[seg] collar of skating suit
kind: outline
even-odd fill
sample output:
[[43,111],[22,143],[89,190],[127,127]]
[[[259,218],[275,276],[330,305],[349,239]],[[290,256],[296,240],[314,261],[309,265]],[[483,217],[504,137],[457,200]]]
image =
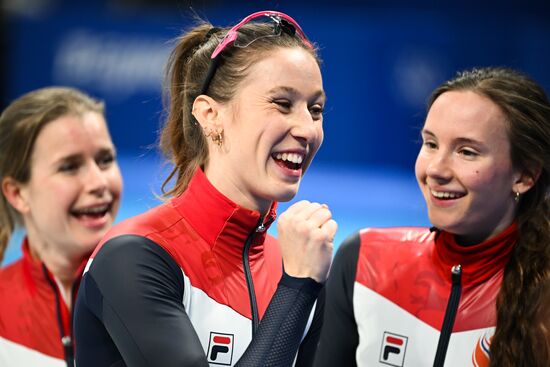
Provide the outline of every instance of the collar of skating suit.
[[[24,281],[27,288],[34,294],[39,288],[44,287],[49,291],[51,287],[48,282],[53,281],[57,283],[57,281],[54,276],[41,260],[34,258],[31,254],[27,237],[25,237],[22,244],[22,259]],[[80,279],[87,261],[86,257],[82,262],[78,268],[75,277],[77,285],[79,285]]]
[[268,228],[276,216],[276,202],[273,203],[267,215],[262,219],[259,212],[241,207],[219,192],[209,181],[203,171],[199,167],[196,171],[184,193],[173,200],[173,205],[205,241],[213,246],[228,246],[242,248],[248,237],[258,229],[259,225],[264,225],[252,238],[251,255],[255,252],[260,251]]
[[511,253],[517,241],[517,223],[512,223],[509,227],[498,235],[488,240],[476,245],[468,246],[462,246],[456,243],[455,236],[449,232],[441,231],[436,237],[434,258],[450,281],[451,273],[450,269],[455,265],[460,264],[462,267],[462,281],[463,285],[475,284],[482,283],[497,273],[503,270],[511,255]]
[[23,274],[25,286],[30,290],[31,294],[35,294],[40,287],[47,287],[46,279],[44,278],[44,274],[42,268],[42,262],[39,260],[32,257],[29,246],[27,237],[25,237],[22,244],[22,252]]

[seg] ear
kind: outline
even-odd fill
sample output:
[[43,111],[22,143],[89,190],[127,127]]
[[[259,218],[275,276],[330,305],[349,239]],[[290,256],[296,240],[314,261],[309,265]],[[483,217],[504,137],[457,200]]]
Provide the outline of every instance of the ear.
[[531,170],[524,169],[520,172],[518,172],[513,185],[513,191],[522,194],[526,193],[529,190],[535,185],[540,175],[541,171],[541,167],[536,167],[535,169]]
[[9,204],[15,209],[22,214],[25,214],[29,212],[30,208],[25,197],[25,189],[23,185],[11,177],[5,177],[2,179],[1,186],[2,192]]
[[199,95],[194,101],[192,109],[192,114],[205,132],[205,135],[208,136],[214,132],[217,132],[223,130],[221,115],[221,105],[217,101],[206,95]]

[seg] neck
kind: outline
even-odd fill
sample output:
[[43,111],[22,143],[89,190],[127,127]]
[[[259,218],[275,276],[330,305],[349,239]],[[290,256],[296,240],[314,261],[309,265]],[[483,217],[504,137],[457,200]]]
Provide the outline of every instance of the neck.
[[68,307],[71,308],[71,297],[72,287],[77,277],[77,270],[84,258],[83,256],[71,256],[62,252],[58,249],[46,245],[39,241],[33,241],[32,237],[28,235],[29,251],[33,258],[42,262],[46,267],[50,273],[52,273],[64,299]]

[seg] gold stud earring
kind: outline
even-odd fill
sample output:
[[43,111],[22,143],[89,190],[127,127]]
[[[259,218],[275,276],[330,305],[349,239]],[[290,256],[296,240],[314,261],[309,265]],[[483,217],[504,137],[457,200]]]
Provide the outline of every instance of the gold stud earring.
[[212,141],[217,145],[220,147],[222,146],[223,142],[223,129],[222,131],[216,134],[212,134],[211,137]]

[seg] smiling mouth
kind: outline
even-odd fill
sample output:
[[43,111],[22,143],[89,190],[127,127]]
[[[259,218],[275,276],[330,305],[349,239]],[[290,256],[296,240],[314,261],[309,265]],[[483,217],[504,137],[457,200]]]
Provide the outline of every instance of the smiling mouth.
[[296,153],[276,153],[272,154],[272,158],[280,165],[291,170],[300,170],[302,167],[304,159],[303,155]]
[[436,198],[440,200],[451,200],[460,198],[465,196],[465,194],[464,193],[460,193],[444,191],[440,191],[430,190],[431,195]]
[[104,205],[86,208],[79,209],[75,209],[70,211],[71,215],[72,215],[80,219],[89,218],[97,219],[105,216],[110,211],[112,207],[112,203],[104,204]]

